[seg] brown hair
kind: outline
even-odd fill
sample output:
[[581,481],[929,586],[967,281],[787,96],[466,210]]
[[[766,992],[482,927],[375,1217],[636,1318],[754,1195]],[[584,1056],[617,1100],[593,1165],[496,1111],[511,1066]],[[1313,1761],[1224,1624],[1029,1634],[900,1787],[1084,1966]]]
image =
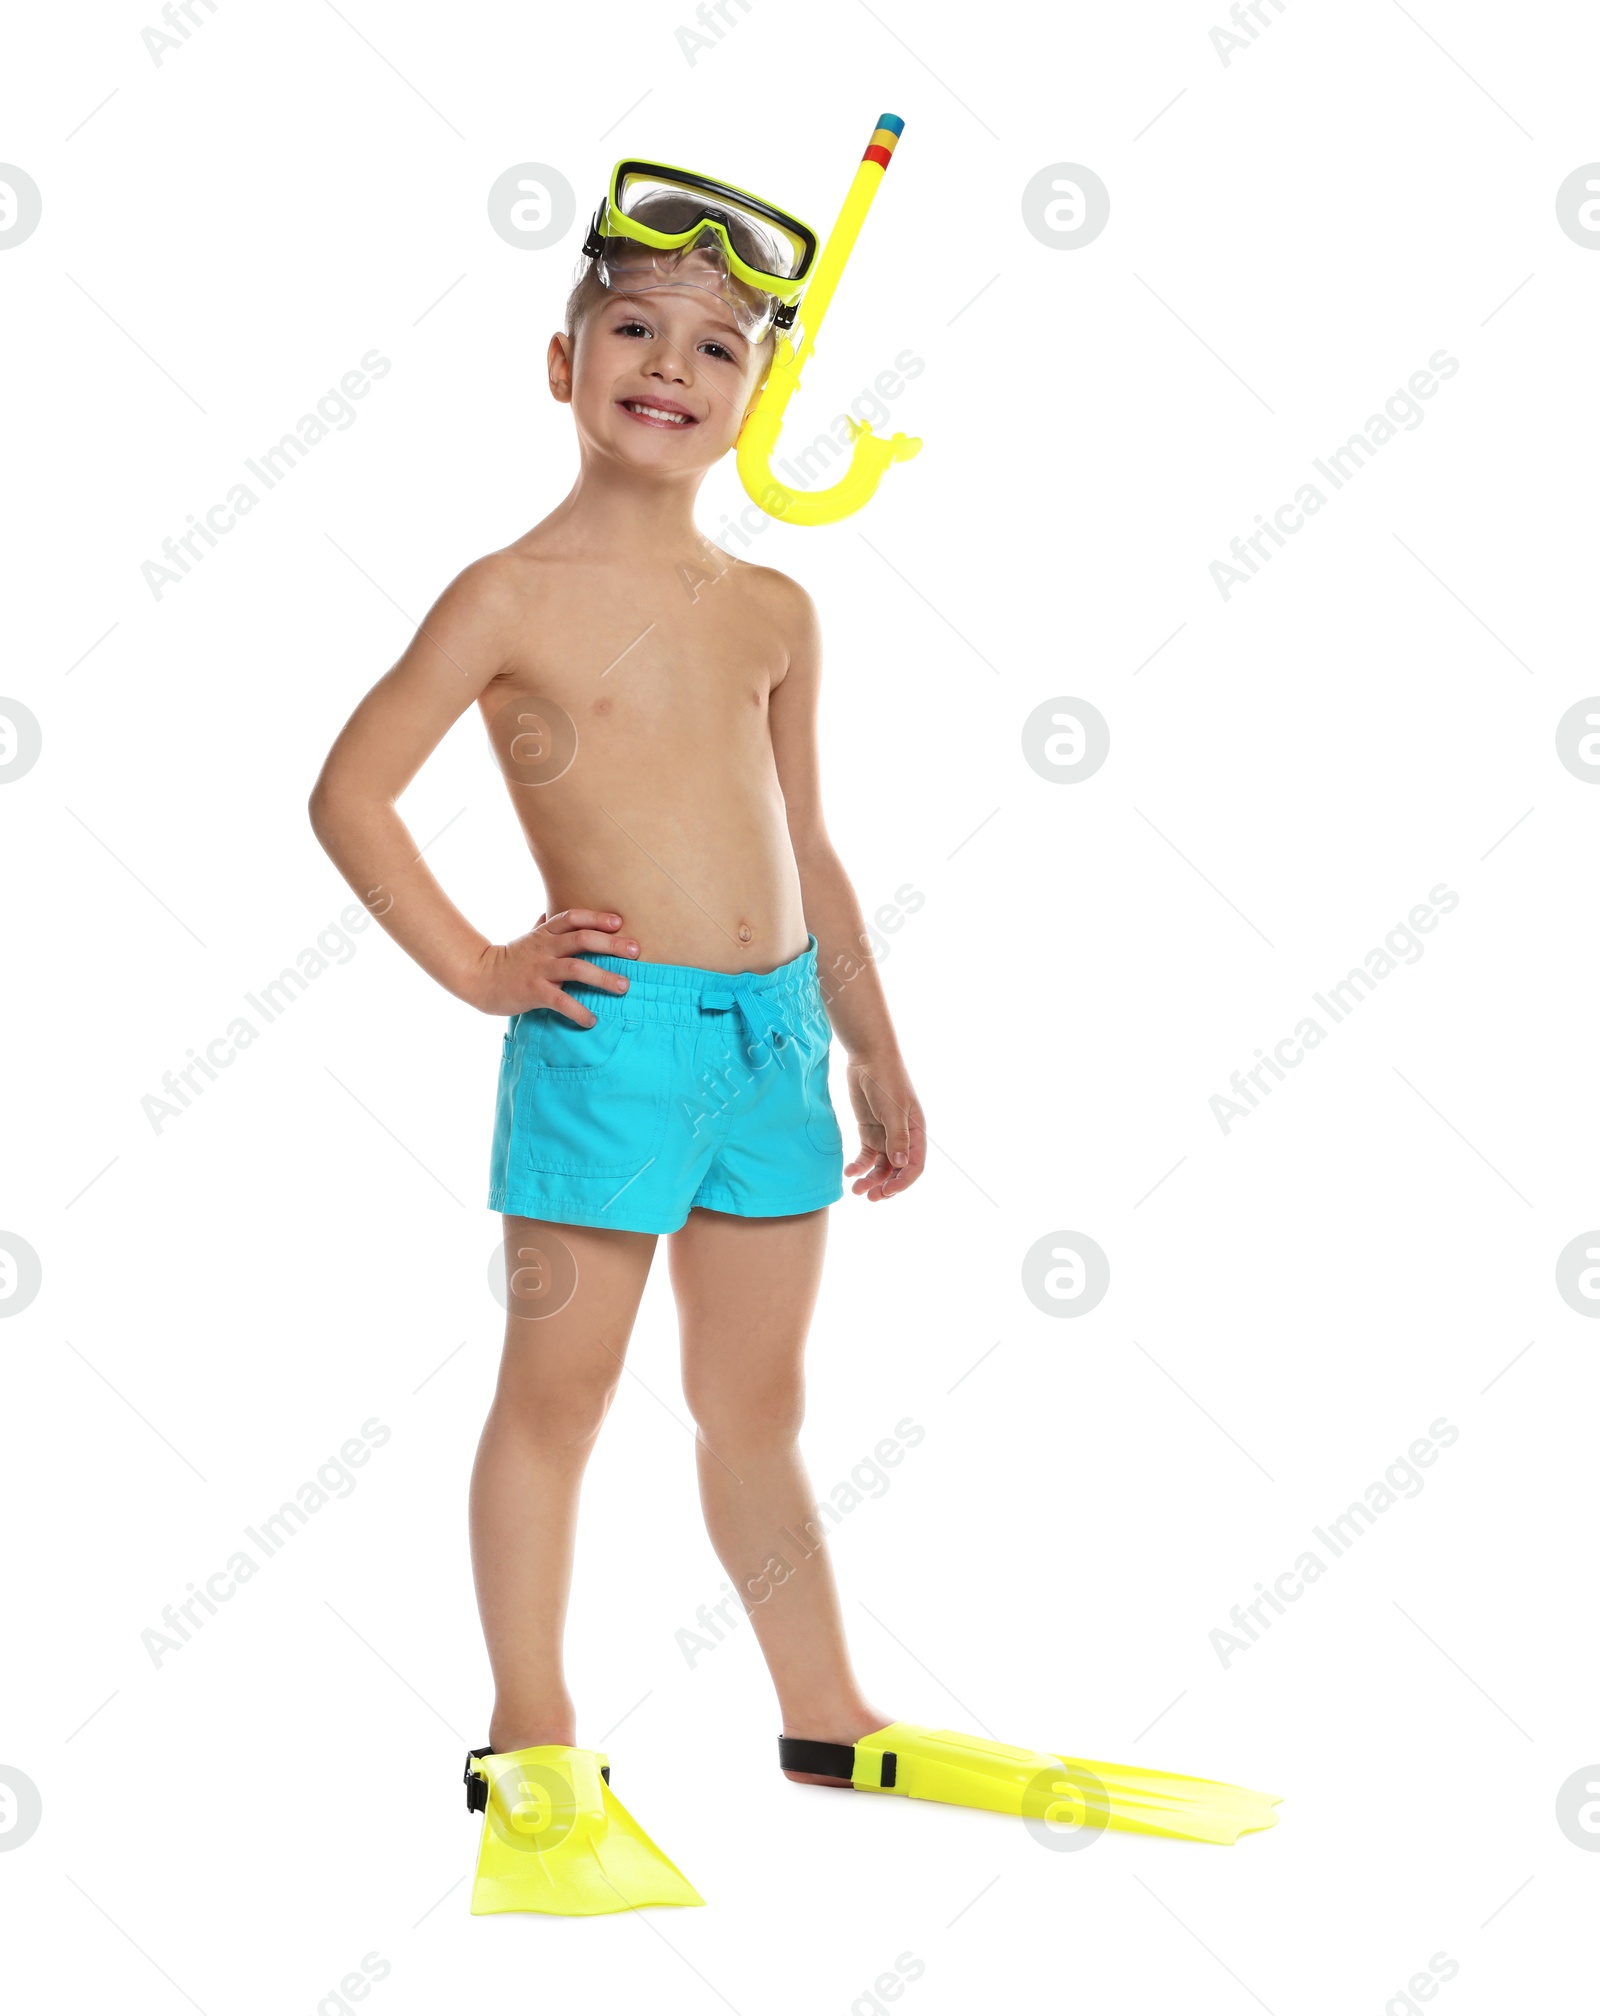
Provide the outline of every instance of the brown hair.
[[[667,190],[649,191],[629,207],[629,214],[663,232],[687,229],[702,213],[702,206],[693,199]],[[714,208],[714,213],[725,226],[738,256],[761,269],[775,268],[781,258],[773,242],[745,217]],[[574,340],[583,319],[594,306],[604,301],[611,292],[598,277],[596,259],[585,257],[565,305],[565,334]],[[766,298],[730,273],[728,287],[750,303]],[[650,249],[629,240],[612,240],[621,250],[622,263],[626,263],[630,250],[645,256]],[[754,350],[756,356],[774,348],[777,331],[774,327]]]

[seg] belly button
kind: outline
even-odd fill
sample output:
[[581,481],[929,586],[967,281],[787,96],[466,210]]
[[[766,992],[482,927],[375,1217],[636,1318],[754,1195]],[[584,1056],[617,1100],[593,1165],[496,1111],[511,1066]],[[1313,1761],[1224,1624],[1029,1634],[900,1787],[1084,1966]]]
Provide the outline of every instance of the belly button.
[[741,923],[738,928],[738,936],[742,942],[747,943],[751,941],[753,934],[751,927],[747,924]]

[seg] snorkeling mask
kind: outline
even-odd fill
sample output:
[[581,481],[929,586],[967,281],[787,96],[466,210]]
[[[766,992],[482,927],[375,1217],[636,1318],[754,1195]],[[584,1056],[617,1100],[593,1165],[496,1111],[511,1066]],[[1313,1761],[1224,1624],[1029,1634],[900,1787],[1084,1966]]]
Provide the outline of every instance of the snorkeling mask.
[[[583,248],[603,286],[629,294],[692,286],[718,295],[752,344],[780,331],[765,387],[743,424],[737,443],[737,470],[748,496],[768,516],[797,525],[833,523],[857,511],[872,497],[889,465],[919,453],[921,440],[901,433],[882,440],[867,424],[850,419],[851,462],[836,484],[817,492],[793,488],[776,479],[771,466],[786,411],[844,268],[904,126],[898,115],[884,114],[878,120],[834,226],[820,253],[816,234],[795,216],[728,183],[661,164],[626,159],[615,166],[606,197],[596,211]],[[787,335],[801,314],[803,335],[797,348]]]
[[818,237],[802,220],[730,184],[663,164],[624,159],[614,167],[607,195],[594,215],[583,249],[604,286],[632,294],[689,286],[717,294],[732,311],[743,335],[753,344],[762,341],[773,328],[787,329],[795,319],[798,300],[817,255]]

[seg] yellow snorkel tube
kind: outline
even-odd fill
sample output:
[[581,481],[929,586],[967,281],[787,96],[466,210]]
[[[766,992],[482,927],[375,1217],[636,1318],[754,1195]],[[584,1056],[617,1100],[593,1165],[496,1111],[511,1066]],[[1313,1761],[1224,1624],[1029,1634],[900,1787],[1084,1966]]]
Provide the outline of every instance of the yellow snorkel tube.
[[874,436],[870,424],[851,419],[852,457],[846,472],[832,487],[814,491],[796,489],[779,481],[771,468],[787,406],[799,386],[802,371],[813,350],[821,323],[888,165],[904,123],[896,114],[881,115],[832,231],[824,245],[801,301],[802,340],[797,350],[786,335],[780,336],[766,384],[737,441],[736,464],[741,483],[752,500],[771,517],[796,526],[834,523],[858,511],[871,499],[890,464],[915,457],[923,442],[899,432],[887,439]]

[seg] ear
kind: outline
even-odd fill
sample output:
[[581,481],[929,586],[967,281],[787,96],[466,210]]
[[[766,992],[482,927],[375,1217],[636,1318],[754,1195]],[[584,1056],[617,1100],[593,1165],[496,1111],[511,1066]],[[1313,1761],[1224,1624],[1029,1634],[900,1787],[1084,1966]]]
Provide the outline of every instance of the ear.
[[572,341],[561,331],[551,336],[547,352],[547,370],[551,395],[560,403],[570,403],[572,396]]

